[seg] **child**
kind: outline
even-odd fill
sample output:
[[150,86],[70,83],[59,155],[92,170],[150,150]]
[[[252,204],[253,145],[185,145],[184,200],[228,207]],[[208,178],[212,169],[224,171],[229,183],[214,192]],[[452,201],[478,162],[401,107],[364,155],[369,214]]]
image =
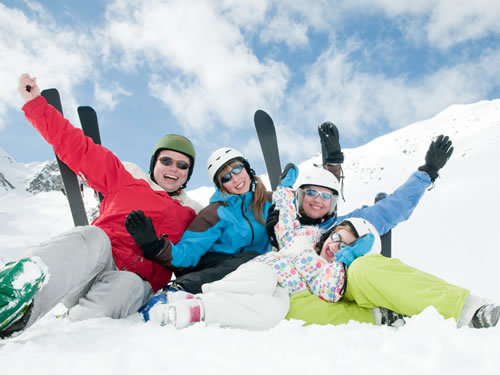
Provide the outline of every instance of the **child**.
[[[293,192],[291,186],[297,177],[297,169],[294,165],[286,168],[281,184],[273,195],[273,200],[280,212],[279,222],[276,228],[277,238],[281,250],[262,255],[243,265],[220,281],[202,285],[203,294],[194,295],[182,292],[171,292],[153,297],[141,311],[145,321],[152,320],[162,325],[172,324],[179,328],[183,328],[195,322],[202,321],[238,328],[261,329],[272,327],[285,317],[289,307],[289,297],[304,290],[309,290],[328,302],[336,302],[342,297],[345,283],[345,265],[336,258],[336,255],[349,262],[355,257],[374,251],[380,252],[380,239],[372,225],[363,219],[351,218],[332,228],[320,237],[317,227],[303,226],[296,219],[296,211]],[[338,182],[332,175],[332,180],[325,183],[323,192],[313,189],[305,194],[317,194],[321,200],[331,201],[338,196]]]
[[[279,285],[288,289],[290,296],[308,289],[313,294],[329,302],[337,302],[342,296],[345,289],[345,269],[352,261],[347,260],[345,247],[356,242],[356,250],[361,256],[368,252],[375,253],[380,252],[380,239],[374,227],[364,219],[355,218],[343,222],[327,231],[321,238],[319,226],[302,225],[297,218],[297,211],[292,186],[297,178],[298,170],[294,164],[288,164],[283,172],[282,180],[273,195],[273,203],[279,211],[279,220],[275,228],[276,237],[280,250],[257,257],[253,261],[263,262],[271,266],[277,275]],[[328,203],[335,208],[338,195],[338,181],[332,175],[331,179],[325,180],[323,186],[303,189],[303,193],[316,198],[319,203]],[[325,189],[320,192],[317,187]]]

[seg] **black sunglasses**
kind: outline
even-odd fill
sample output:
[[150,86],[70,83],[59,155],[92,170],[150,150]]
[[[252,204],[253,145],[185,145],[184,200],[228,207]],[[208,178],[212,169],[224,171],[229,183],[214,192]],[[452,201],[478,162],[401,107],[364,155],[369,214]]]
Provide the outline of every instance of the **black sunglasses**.
[[232,177],[232,174],[237,175],[239,175],[242,171],[244,167],[244,165],[242,164],[238,164],[231,168],[231,170],[224,174],[221,178],[221,182],[224,184],[230,181]]
[[343,242],[342,241],[338,232],[333,231],[330,235],[331,240],[335,243],[339,243],[339,250],[348,245]]
[[162,157],[158,159],[161,163],[162,164],[168,166],[172,165],[175,162],[176,167],[182,170],[185,170],[189,168],[189,163],[186,162],[181,160],[176,160],[172,158],[168,157]]

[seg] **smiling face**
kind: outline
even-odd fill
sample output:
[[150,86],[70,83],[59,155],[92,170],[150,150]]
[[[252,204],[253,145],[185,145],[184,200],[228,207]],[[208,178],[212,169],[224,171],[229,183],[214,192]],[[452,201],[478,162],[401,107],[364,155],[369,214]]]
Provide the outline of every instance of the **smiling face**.
[[[229,194],[238,195],[244,194],[250,191],[251,184],[251,180],[246,168],[243,168],[239,174],[231,173],[231,178],[228,182],[224,183],[220,182],[222,192]],[[227,165],[219,172],[217,177],[219,182],[222,176],[231,171],[233,167],[242,164],[242,161],[234,160]]]
[[[166,191],[170,193],[173,193],[179,190],[182,185],[186,182],[190,168],[184,169],[177,168],[177,161],[183,161],[190,165],[190,161],[189,157],[179,152],[171,150],[163,150],[158,154],[153,173],[155,182]],[[168,157],[174,159],[174,162],[170,165],[165,165],[160,162],[160,158],[163,158]]]
[[[306,216],[312,219],[318,219],[324,217],[328,212],[331,204],[331,200],[322,200],[320,193],[316,197],[312,197],[304,193],[302,204],[302,213]],[[313,188],[321,192],[328,192],[332,193],[332,190],[324,187],[316,186],[310,186]],[[308,188],[307,186],[302,189]]]
[[[327,260],[328,262],[332,262],[337,259],[335,259],[335,254],[339,251],[341,243],[332,241],[332,239],[330,235],[324,243],[322,248],[320,252],[320,256]],[[357,240],[356,236],[350,231],[346,229],[342,228],[335,231],[338,233],[341,242],[346,245],[349,245],[353,243]]]

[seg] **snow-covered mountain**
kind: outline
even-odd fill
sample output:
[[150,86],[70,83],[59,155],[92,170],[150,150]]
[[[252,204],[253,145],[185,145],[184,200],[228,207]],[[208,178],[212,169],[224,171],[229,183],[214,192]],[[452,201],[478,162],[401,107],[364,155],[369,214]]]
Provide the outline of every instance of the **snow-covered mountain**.
[[63,187],[62,179],[59,172],[56,160],[41,162],[34,162],[26,164],[18,162],[4,151],[0,148],[0,192],[7,192],[14,189],[21,191],[26,191],[35,194],[42,192],[57,191],[61,191]]
[[[9,259],[16,256],[24,247],[37,243],[54,236],[72,227],[73,223],[56,160],[40,162],[24,163],[18,162],[0,148],[0,223],[0,261]],[[93,190],[84,185],[84,201],[89,219],[95,217],[97,213],[97,204]]]
[[[124,320],[98,319],[74,324],[48,315],[26,333],[6,344],[0,343],[0,363],[9,363],[13,366],[2,366],[2,374],[34,373],[55,374],[71,372],[75,374],[102,373],[136,374],[175,373],[275,373],[279,371],[293,374],[342,372],[347,373],[418,373],[495,374],[500,371],[498,351],[500,327],[489,330],[456,329],[453,321],[444,321],[432,308],[408,321],[406,326],[397,330],[354,323],[337,327],[300,327],[300,322],[283,322],[277,327],[265,332],[250,332],[197,325],[181,331],[140,323],[132,317]],[[418,122],[374,140],[361,147],[345,150],[345,201],[339,201],[340,214],[371,202],[379,191],[392,192],[421,164],[432,138],[440,134],[449,135],[454,144],[454,154],[442,171],[434,189],[428,191],[408,222],[400,224],[393,232],[393,256],[454,283],[469,288],[472,292],[500,303],[500,249],[495,236],[498,225],[500,173],[496,163],[500,161],[500,99],[467,105],[454,105],[429,120]],[[65,197],[58,191],[42,192],[34,195],[25,190],[27,180],[36,173],[33,166],[16,162],[0,150],[0,174],[16,189],[0,187],[0,254],[5,260],[20,254],[24,248],[70,228],[72,223]],[[189,192],[201,202],[206,204],[213,189],[206,187]],[[299,164],[300,167],[321,161],[318,154]],[[94,198],[86,191],[86,201]]]

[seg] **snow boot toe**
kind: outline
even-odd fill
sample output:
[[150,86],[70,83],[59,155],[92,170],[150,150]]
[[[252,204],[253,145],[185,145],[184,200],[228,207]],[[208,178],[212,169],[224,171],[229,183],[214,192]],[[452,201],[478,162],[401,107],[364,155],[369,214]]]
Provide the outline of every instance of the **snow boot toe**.
[[0,269],[0,335],[6,337],[16,331],[22,330],[26,325],[32,310],[32,305],[33,299],[36,294],[45,284],[48,280],[48,270],[45,264],[36,256],[31,258],[25,258],[8,263]]

